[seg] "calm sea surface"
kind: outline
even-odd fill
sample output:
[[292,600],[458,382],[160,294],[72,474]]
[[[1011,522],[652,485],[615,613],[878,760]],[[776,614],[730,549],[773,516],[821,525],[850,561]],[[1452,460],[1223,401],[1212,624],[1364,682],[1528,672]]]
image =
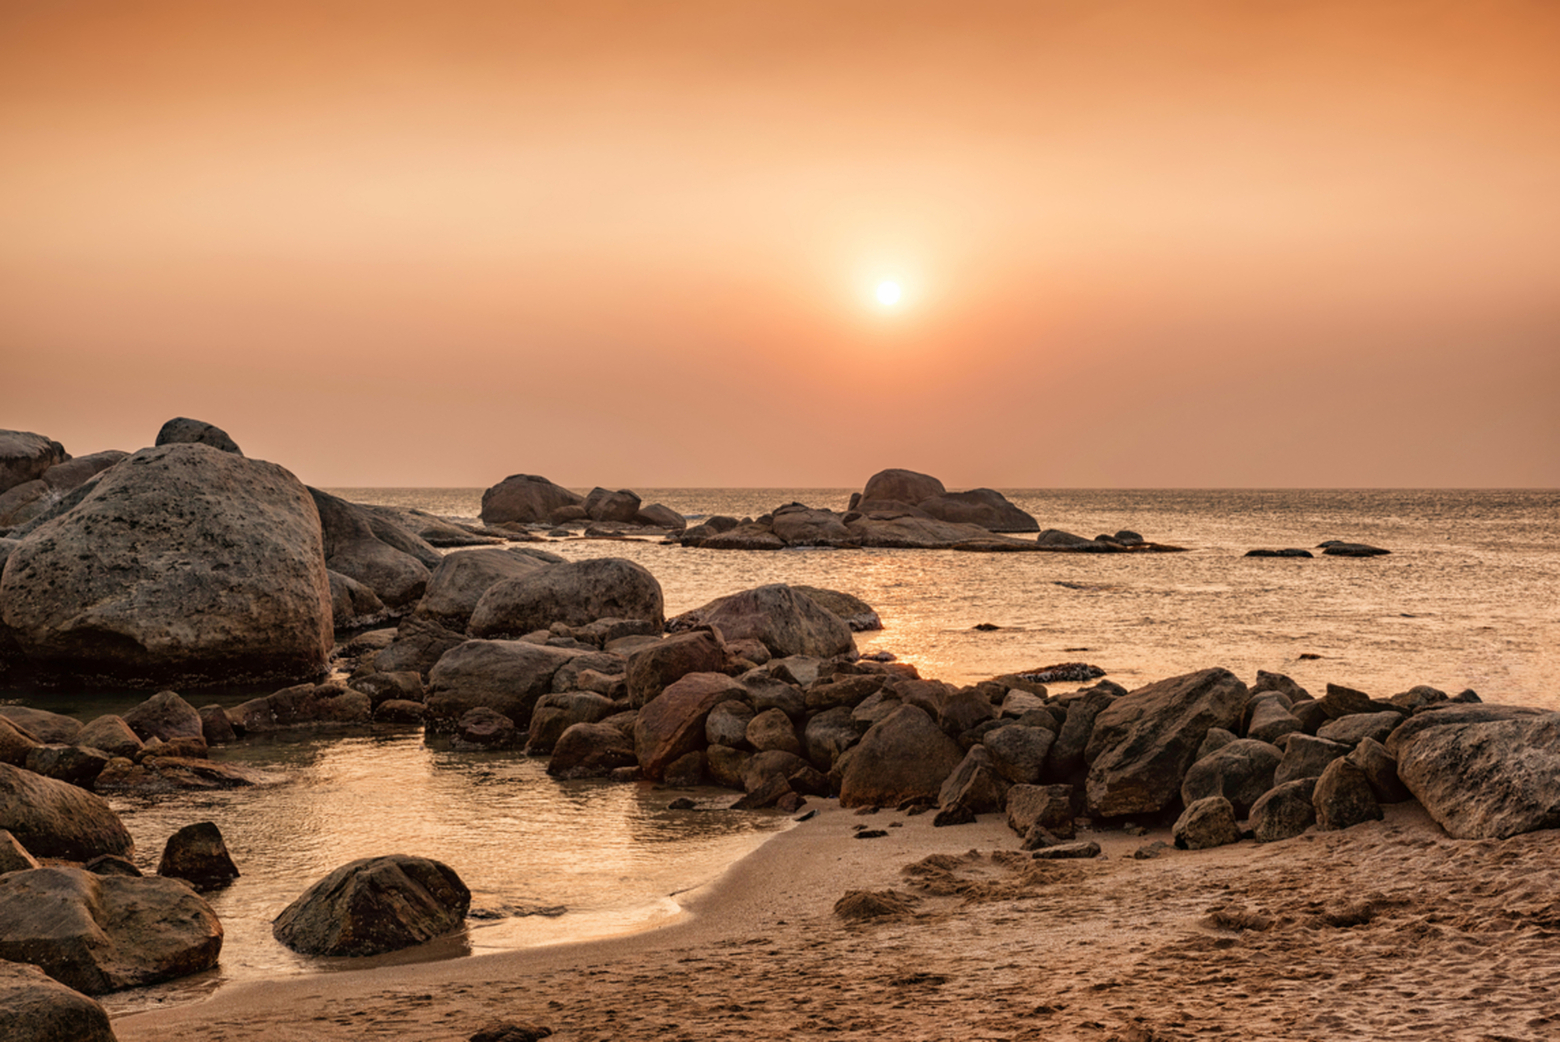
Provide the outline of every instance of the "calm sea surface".
[[[548,547],[567,557],[624,556],[645,565],[663,584],[669,616],[739,589],[782,580],[856,593],[878,609],[886,629],[857,636],[862,651],[887,650],[931,677],[961,682],[1068,661],[1090,661],[1127,688],[1190,670],[1223,665],[1249,681],[1258,669],[1285,672],[1317,693],[1331,680],[1383,697],[1421,683],[1453,692],[1472,686],[1485,700],[1560,708],[1560,491],[1057,491],[1011,490],[1007,496],[1046,526],[1089,536],[1126,528],[1190,552],[1158,555],[975,554],[944,551],[703,551],[643,541],[559,540]],[[674,793],[644,785],[552,781],[539,762],[514,754],[457,754],[408,731],[243,742],[217,755],[281,773],[288,780],[274,787],[175,799],[114,801],[135,836],[143,869],[153,870],[167,835],[192,820],[217,820],[244,876],[212,900],[228,931],[221,967],[200,979],[109,998],[117,1011],[184,998],[227,981],[362,966],[362,960],[318,960],[293,955],[270,938],[269,920],[308,885],[348,859],[400,851],[443,859],[463,875],[484,914],[460,941],[413,953],[424,958],[582,938],[641,927],[676,911],[674,893],[706,881],[786,823],[782,817],[720,811],[732,794],[701,789],[701,811],[666,811]],[[689,515],[755,516],[791,500],[843,510],[848,489],[648,489],[639,494]],[[336,489],[343,497],[474,519],[481,489]],[[1313,547],[1327,538],[1368,542],[1394,551],[1381,558],[1246,559],[1251,548]],[[29,701],[83,716],[125,709],[141,696],[79,698],[67,692]]]

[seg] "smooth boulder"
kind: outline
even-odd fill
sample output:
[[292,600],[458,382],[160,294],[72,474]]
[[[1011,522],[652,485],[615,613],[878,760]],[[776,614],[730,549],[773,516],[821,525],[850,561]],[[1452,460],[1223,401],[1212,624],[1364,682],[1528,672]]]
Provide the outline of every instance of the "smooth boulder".
[[222,946],[223,929],[209,905],[182,881],[153,877],[101,876],[80,868],[42,868],[0,876],[0,959],[33,963],[62,983],[86,994],[97,994],[186,976],[215,966]]
[[634,745],[637,761],[645,776],[653,780],[661,779],[669,765],[680,757],[703,748],[707,744],[705,735],[707,719],[711,711],[724,701],[745,698],[745,691],[739,682],[720,673],[691,673],[674,682],[640,710],[634,726]]
[[196,823],[182,827],[168,839],[156,875],[185,880],[199,889],[209,889],[224,886],[240,875],[217,825],[210,821]]
[[0,1042],[117,1042],[108,1015],[101,1005],[89,997],[52,979],[39,967],[11,961],[0,961]]
[[660,584],[644,567],[622,558],[597,558],[546,566],[522,577],[499,581],[487,590],[472,613],[467,631],[474,637],[520,636],[561,623],[570,626],[582,626],[603,618],[646,620],[658,628],[664,624],[664,602]]
[[403,949],[453,932],[462,926],[471,901],[470,891],[451,867],[435,860],[399,854],[355,860],[334,870],[293,901],[273,922],[273,936],[287,947],[306,954],[337,956],[365,956]]
[[132,838],[118,817],[101,797],[70,784],[41,776],[6,764],[0,764],[0,828],[9,831],[33,856],[85,861],[102,854],[131,855],[134,849]]
[[530,574],[552,562],[522,548],[485,548],[449,554],[432,572],[423,595],[416,608],[417,613],[453,630],[463,631],[482,596],[497,582]]
[[825,658],[854,653],[855,645],[849,626],[841,619],[804,594],[785,584],[771,584],[743,591],[720,599],[701,610],[702,621],[716,629],[726,641],[757,640],[776,658],[798,655]]
[[323,672],[333,640],[331,602],[318,514],[304,486],[284,468],[199,445],[171,445],[140,451],[102,474],[79,505],[33,530],[11,553],[0,579],[0,617],[25,665],[48,680],[138,686],[225,683],[311,677]]
[[582,505],[584,497],[537,475],[515,474],[504,479],[484,492],[481,503],[480,518],[485,524],[494,525],[509,523],[547,523],[554,511],[561,507]]
[[521,729],[528,729],[532,711],[538,699],[552,690],[553,678],[560,668],[581,653],[572,649],[564,649],[511,640],[471,640],[444,654],[430,673],[426,701],[430,714],[438,718],[455,720],[469,710],[481,706],[493,709],[507,716]]
[[909,800],[936,800],[945,781],[964,759],[964,752],[956,741],[949,737],[925,711],[913,705],[902,705],[867,731],[849,753],[842,776],[839,800],[842,807],[877,806],[896,806]]

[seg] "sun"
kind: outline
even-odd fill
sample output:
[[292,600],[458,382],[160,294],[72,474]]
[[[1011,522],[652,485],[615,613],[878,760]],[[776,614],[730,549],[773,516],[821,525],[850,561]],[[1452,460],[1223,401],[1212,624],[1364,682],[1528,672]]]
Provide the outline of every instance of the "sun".
[[893,306],[900,301],[902,294],[901,286],[896,281],[883,281],[876,287],[876,299],[885,306]]

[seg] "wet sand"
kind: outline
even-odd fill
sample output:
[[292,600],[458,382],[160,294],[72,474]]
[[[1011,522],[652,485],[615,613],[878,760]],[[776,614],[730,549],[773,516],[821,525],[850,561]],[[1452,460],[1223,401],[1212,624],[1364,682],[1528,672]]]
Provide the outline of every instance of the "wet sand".
[[[201,1003],[116,1019],[120,1042],[281,1042],[386,1038],[456,1042],[496,1020],[548,1026],[557,1040],[893,1039],[1198,1040],[1549,1040],[1560,1038],[1560,833],[1543,832],[1501,841],[1451,841],[1414,803],[1388,808],[1388,820],[1263,846],[1252,843],[1137,861],[1131,853],[1169,835],[1083,834],[1102,843],[1106,859],[1069,862],[1033,862],[997,814],[970,825],[933,829],[930,815],[859,815],[815,799],[819,816],[775,837],[717,881],[684,900],[689,914],[661,928],[605,941],[237,986]],[[860,889],[897,892],[903,910],[881,918],[847,921],[833,910],[842,894]],[[887,835],[858,841],[852,831],[863,824]]]

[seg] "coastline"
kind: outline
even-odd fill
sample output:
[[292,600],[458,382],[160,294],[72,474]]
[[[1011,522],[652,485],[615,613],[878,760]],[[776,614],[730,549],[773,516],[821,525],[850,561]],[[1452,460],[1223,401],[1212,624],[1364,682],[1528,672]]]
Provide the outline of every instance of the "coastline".
[[[859,815],[818,800],[819,816],[772,838],[683,902],[686,913],[661,928],[575,944],[235,986],[202,1003],[124,1016],[113,1021],[119,1040],[294,1042],[381,1037],[456,1042],[496,1020],[549,1026],[558,1040],[675,1037],[711,1041],[739,1034],[842,1038],[1029,1038],[1163,1042],[1174,1039],[1417,1038],[1548,1038],[1560,1023],[1560,961],[1552,953],[1560,927],[1560,856],[1544,831],[1501,841],[1452,841],[1414,804],[1389,807],[1384,821],[1263,845],[1252,842],[1137,861],[1131,852],[1169,837],[1167,831],[1086,833],[1105,849],[1102,860],[1031,862],[999,815],[985,815],[972,825],[934,829],[929,815]],[[847,889],[891,889],[913,896],[909,911],[883,919],[847,923],[832,911]],[[853,828],[865,824],[888,835],[856,841]],[[918,877],[901,871],[936,854]]]

